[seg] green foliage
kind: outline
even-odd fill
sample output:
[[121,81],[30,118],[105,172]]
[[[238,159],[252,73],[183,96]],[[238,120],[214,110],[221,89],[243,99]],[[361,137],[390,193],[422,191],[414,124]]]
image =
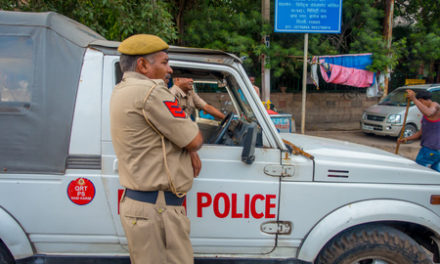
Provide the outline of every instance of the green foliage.
[[146,33],[155,34],[160,36],[167,41],[174,41],[177,37],[177,32],[174,26],[173,18],[168,11],[169,8],[167,2],[162,1],[122,0],[48,0],[41,1],[37,0],[30,0],[28,1],[7,1],[0,6],[2,9],[9,10],[36,11],[36,12],[51,11],[60,13],[88,26],[109,40],[122,40],[133,34],[140,33]]
[[[249,0],[62,0],[0,0],[0,8],[6,10],[41,11],[56,11],[89,26],[109,40],[122,40],[135,33],[149,33],[159,35],[169,43],[195,47],[218,49],[233,53],[244,59],[245,67],[249,73],[259,77],[260,70],[260,56],[264,54],[270,56],[265,65],[272,70],[273,83],[297,82],[301,77],[304,39],[304,34],[273,33],[273,18],[270,23],[263,22],[261,12],[261,1]],[[389,68],[409,74],[415,74],[421,65],[427,65],[432,78],[435,74],[434,65],[440,63],[440,0],[395,0],[395,18],[405,22],[394,28],[392,47],[388,49],[383,37],[384,13],[386,0],[344,0],[341,34],[309,34],[309,42],[308,51],[310,56],[321,55],[364,53],[373,52],[373,63],[368,70],[375,71],[382,71]],[[270,35],[270,47],[266,47],[262,40],[266,34]],[[272,0],[271,9],[274,18],[274,0]]]
[[259,5],[256,5],[254,1],[250,0],[232,1],[220,0],[214,1],[206,0],[202,0],[185,13],[185,35],[181,36],[183,40],[183,45],[188,46],[224,50],[245,58],[244,63],[248,68],[257,67],[258,57],[264,50],[264,44],[262,44],[260,34],[262,25]]
[[[401,23],[396,29],[394,37],[396,42],[404,38],[407,42],[407,50],[402,59],[397,67],[399,71],[404,72],[407,78],[428,78],[428,82],[434,82],[437,73],[434,68],[434,64],[440,65],[440,1],[436,0],[430,1],[413,0],[409,1],[396,1],[396,15],[399,16]],[[427,70],[427,75],[420,75],[419,70],[421,68]]]
[[0,3],[0,11],[1,9],[6,10],[14,10],[16,8],[17,2],[16,0],[1,0]]

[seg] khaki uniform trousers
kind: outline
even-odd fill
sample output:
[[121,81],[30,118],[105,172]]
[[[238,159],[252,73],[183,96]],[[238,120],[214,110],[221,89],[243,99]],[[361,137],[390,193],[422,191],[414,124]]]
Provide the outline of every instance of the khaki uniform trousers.
[[193,252],[189,236],[190,230],[190,222],[183,206],[167,206],[165,202],[164,193],[160,191],[157,198],[156,204],[137,201],[124,196],[122,197],[120,205],[120,218],[127,238],[131,264],[190,264],[194,263],[193,256]]

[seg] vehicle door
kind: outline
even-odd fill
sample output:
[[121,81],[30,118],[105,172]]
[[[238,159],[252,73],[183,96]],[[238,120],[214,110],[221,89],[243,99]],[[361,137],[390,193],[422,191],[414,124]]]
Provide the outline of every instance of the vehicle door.
[[[202,169],[199,177],[195,179],[193,186],[186,199],[187,214],[191,221],[191,239],[195,253],[211,253],[215,254],[228,253],[268,253],[274,248],[276,235],[265,233],[266,226],[278,219],[279,187],[279,178],[265,174],[264,170],[273,165],[280,165],[281,151],[276,147],[267,131],[263,131],[265,147],[256,147],[255,152],[255,161],[249,165],[241,162],[242,146],[232,146],[205,144],[199,152],[202,163]],[[122,192],[122,188],[119,184],[117,172],[117,160],[111,142],[110,129],[108,118],[103,118],[102,129],[102,167],[104,185],[107,189],[108,198],[120,241],[125,246],[127,242],[119,219],[118,200]],[[248,89],[238,89],[246,86],[239,73],[232,68],[220,65],[175,61],[171,60],[170,64],[175,72],[179,69],[184,69],[189,72],[193,71],[201,74],[213,71],[218,75],[228,75],[230,84],[228,92],[233,98],[237,110],[236,114],[244,114],[244,106],[249,115],[255,105],[255,101],[249,102],[247,98],[253,98]],[[112,89],[121,77],[118,68],[118,57],[106,56],[105,61],[104,72],[102,116],[109,116],[109,103]],[[261,113],[256,113],[256,120],[263,129],[267,124],[262,122]],[[231,89],[235,89],[235,94],[231,93]],[[111,73],[112,77],[105,77]],[[277,130],[272,126],[273,131]]]
[[121,224],[119,213],[119,202],[123,192],[123,187],[119,184],[118,167],[118,162],[112,144],[110,130],[110,117],[109,108],[112,91],[115,85],[121,80],[122,76],[119,66],[119,56],[106,55],[104,59],[102,91],[102,127],[101,136],[102,140],[101,144],[102,158],[102,176],[108,203],[111,211],[112,220],[116,230],[118,241],[128,254],[128,249],[127,242],[124,231]]
[[[265,170],[272,165],[280,165],[281,152],[278,148],[267,145],[255,148],[255,161],[251,164],[246,164],[240,160],[244,146],[218,145],[205,143],[199,152],[202,163],[202,169],[200,175],[194,181],[193,187],[187,197],[187,213],[191,221],[191,239],[195,253],[231,254],[236,253],[268,253],[274,248],[276,235],[265,232],[267,226],[278,218],[279,178],[265,174]],[[220,65],[178,62],[170,61],[175,73],[182,69],[186,72],[194,71],[198,74],[209,73],[216,76],[226,76],[221,82],[227,90],[235,109],[235,113],[239,118],[252,119],[262,124],[262,119],[258,120],[254,112],[256,103],[250,104],[253,99],[243,80],[237,71],[233,68]],[[205,142],[209,142],[210,138],[205,138]]]

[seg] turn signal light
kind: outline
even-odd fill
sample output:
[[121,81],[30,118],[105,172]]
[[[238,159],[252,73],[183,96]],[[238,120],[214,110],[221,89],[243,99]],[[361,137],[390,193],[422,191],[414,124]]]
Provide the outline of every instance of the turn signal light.
[[431,195],[431,198],[430,203],[434,205],[440,205],[440,195]]

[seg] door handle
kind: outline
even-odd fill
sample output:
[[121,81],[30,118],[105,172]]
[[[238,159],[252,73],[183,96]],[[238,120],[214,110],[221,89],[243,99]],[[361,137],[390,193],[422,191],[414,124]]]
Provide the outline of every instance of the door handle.
[[118,158],[114,159],[113,164],[113,172],[116,172],[117,174],[118,170],[118,159],[116,159]]

